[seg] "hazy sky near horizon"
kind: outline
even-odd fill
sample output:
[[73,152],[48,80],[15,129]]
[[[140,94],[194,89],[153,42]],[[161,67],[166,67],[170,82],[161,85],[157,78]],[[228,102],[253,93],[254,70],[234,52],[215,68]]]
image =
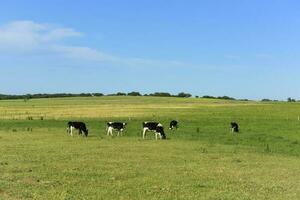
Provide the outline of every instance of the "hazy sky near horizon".
[[263,98],[282,99],[289,97],[300,99],[299,80],[300,68],[300,2],[295,0],[153,0],[75,0],[42,0],[2,0],[0,4],[0,93],[13,94],[71,92],[101,92],[105,93],[139,91],[143,93],[158,92],[178,93],[182,91],[198,95],[231,96],[239,98],[259,99]]

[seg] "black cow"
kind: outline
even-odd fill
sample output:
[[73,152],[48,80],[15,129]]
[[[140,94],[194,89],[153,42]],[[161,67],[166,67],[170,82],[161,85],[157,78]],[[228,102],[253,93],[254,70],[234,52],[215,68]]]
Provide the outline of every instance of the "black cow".
[[170,127],[168,128],[171,130],[179,128],[178,127],[178,121],[174,120],[173,119],[170,123]]
[[127,124],[128,123],[120,122],[108,122],[107,125],[107,135],[109,135],[113,136],[113,130],[116,130],[118,133],[118,137],[121,132],[121,136],[123,134],[123,130],[124,130]]
[[68,122],[67,127],[68,125],[67,130],[67,131],[72,137],[73,135],[73,129],[75,129],[79,130],[79,135],[82,135],[84,132],[84,134],[87,138],[88,134],[88,129],[86,127],[85,123],[81,122]]
[[159,135],[160,139],[166,139],[166,134],[165,136],[163,125],[161,123],[155,122],[143,122],[143,138],[144,140],[147,131],[153,131],[155,135],[156,140],[157,140]]
[[237,133],[239,132],[239,127],[237,123],[235,122],[231,122],[231,131]]

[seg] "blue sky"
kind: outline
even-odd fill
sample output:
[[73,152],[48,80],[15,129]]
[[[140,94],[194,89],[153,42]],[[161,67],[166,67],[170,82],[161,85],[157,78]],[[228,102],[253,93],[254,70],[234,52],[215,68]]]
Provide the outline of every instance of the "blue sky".
[[183,91],[198,95],[227,95],[239,98],[259,99],[263,98],[284,99],[291,97],[300,99],[299,80],[300,68],[300,2],[287,0],[147,0],[96,0],[50,0],[18,0],[2,0],[0,4],[0,93],[18,94],[31,93],[80,92],[101,92],[105,93],[137,91],[144,93],[160,91],[175,93]]

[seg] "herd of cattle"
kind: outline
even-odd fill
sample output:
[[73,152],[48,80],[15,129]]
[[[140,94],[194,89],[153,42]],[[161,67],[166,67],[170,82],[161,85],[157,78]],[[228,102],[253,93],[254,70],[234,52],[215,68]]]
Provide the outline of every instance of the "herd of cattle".
[[[164,131],[164,128],[162,124],[158,122],[143,122],[142,125],[142,138],[145,139],[146,134],[148,131],[152,131],[155,135],[156,141],[159,137],[159,139],[166,139],[166,135]],[[67,127],[67,131],[72,137],[73,135],[73,130],[77,128],[79,135],[83,135],[87,137],[88,135],[88,130],[86,124],[83,122],[68,122]],[[123,122],[109,122],[108,121],[106,131],[107,129],[107,135],[109,136],[113,136],[113,131],[117,131],[117,135],[123,135],[123,132],[126,127],[127,123]],[[239,132],[239,127],[237,123],[235,122],[231,122],[231,131],[236,133]],[[171,130],[179,128],[178,127],[178,121],[174,120],[173,119],[170,123],[169,129]]]

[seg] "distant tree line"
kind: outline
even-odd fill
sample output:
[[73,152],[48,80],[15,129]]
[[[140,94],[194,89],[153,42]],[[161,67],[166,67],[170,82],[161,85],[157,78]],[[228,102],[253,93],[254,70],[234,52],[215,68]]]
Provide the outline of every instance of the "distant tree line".
[[101,93],[81,93],[77,94],[65,93],[59,93],[49,94],[43,93],[45,94],[37,93],[39,94],[34,94],[16,95],[12,95],[0,94],[0,100],[17,99],[22,99],[27,100],[35,98],[53,98],[70,97],[81,97],[98,96],[103,96],[103,94]]
[[[202,96],[202,98],[217,99],[232,100],[238,100],[234,98],[233,97],[225,96],[220,96],[216,97],[207,95],[203,95],[205,96]],[[248,101],[248,99],[239,99],[241,100]]]
[[[98,96],[96,97],[105,96],[143,96],[164,97],[176,97],[189,98],[193,96],[189,93],[181,92],[177,94],[171,94],[167,92],[158,92],[147,94],[142,94],[139,92],[133,91],[128,93],[120,92],[115,93],[111,94],[95,93],[76,93],[78,94],[70,93],[55,93],[51,94],[43,93],[34,94],[16,95],[12,95],[0,94],[0,100],[19,99],[24,99],[24,101],[26,101],[30,99],[39,98],[52,98],[73,97],[85,97]],[[233,100],[246,101],[250,101],[247,99],[237,99],[232,97],[226,96],[216,96],[218,97],[207,95],[205,95],[201,97],[203,98],[214,99]],[[265,98],[260,101],[265,102],[275,102],[279,100],[273,100]],[[287,102],[296,102],[298,101],[290,97],[288,99],[287,97]],[[196,95],[195,98],[200,98],[200,97]]]
[[158,92],[147,94],[142,94],[138,92],[133,91],[133,92],[126,93],[120,92],[118,92],[114,94],[109,94],[106,96],[146,96],[163,97],[183,97],[187,98],[192,97],[192,95],[188,93],[181,92],[176,95],[173,95],[167,92]]
[[103,93],[80,93],[76,94],[70,93],[56,93],[52,94],[42,93],[34,94],[16,95],[12,95],[0,94],[0,100],[19,99],[24,99],[24,101],[26,101],[30,99],[39,98],[54,98],[73,97],[85,97],[98,96],[96,97],[105,96],[146,96],[165,97],[181,97],[188,98],[193,96],[191,94],[182,92],[177,94],[178,95],[173,95],[169,93],[165,92],[157,92],[149,94],[146,94],[142,95],[141,93],[133,91],[128,93],[118,92],[117,93],[104,95]]
[[273,100],[265,98],[260,101],[265,102],[275,102],[279,100]]
[[[266,99],[267,98],[260,100],[263,102],[278,102],[278,100]],[[297,102],[297,100],[290,97],[288,97],[287,100],[287,102]],[[299,103],[299,100],[298,101]]]

